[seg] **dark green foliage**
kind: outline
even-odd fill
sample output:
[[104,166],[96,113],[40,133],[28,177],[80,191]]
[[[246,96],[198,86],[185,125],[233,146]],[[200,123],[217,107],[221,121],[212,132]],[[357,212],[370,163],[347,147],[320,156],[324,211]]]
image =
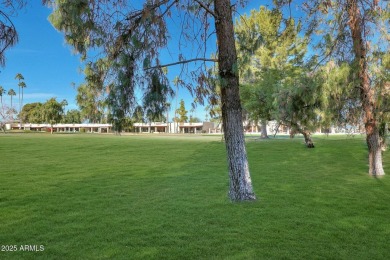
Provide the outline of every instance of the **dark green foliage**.
[[104,118],[105,113],[106,101],[106,93],[105,78],[107,75],[108,61],[105,59],[99,59],[95,62],[89,62],[86,66],[84,70],[85,82],[78,87],[77,92],[76,100],[78,105],[80,109],[82,119],[94,123],[102,122]]
[[80,123],[82,122],[81,118],[81,114],[79,110],[73,109],[68,111],[67,112],[64,117],[64,123],[70,123],[75,124]]
[[180,107],[176,110],[176,114],[177,113],[179,117],[176,120],[177,122],[184,123],[188,121],[188,117],[187,115],[188,111],[185,108],[185,103],[183,99],[180,102]]
[[345,126],[349,124],[356,125],[361,124],[362,112],[359,94],[355,91],[356,81],[353,80],[352,71],[357,69],[345,62],[337,63],[334,61],[329,61],[328,63],[320,67],[318,75],[320,77],[322,94],[321,101],[323,108],[321,114],[321,124],[325,127],[329,127],[333,124],[334,125]]
[[[53,26],[65,33],[66,41],[86,59],[89,49],[98,48],[104,58],[88,63],[86,72],[86,86],[95,90],[90,92],[93,97],[104,100],[104,104],[108,105],[109,118],[116,130],[120,131],[125,120],[132,112],[136,105],[134,94],[136,88],[144,88],[145,98],[145,106],[146,113],[150,116],[162,115],[160,110],[164,110],[165,97],[160,95],[170,95],[170,90],[168,86],[166,77],[160,68],[148,69],[158,61],[159,49],[166,46],[167,37],[165,18],[159,7],[167,3],[144,3],[141,9],[136,9],[124,1],[116,1],[112,3],[104,1],[97,1],[93,3],[86,1],[75,2],[54,0],[45,2],[55,8],[50,18]],[[108,91],[105,98],[104,91]],[[92,108],[92,112],[98,110]],[[98,85],[98,89],[93,87]]]
[[[278,120],[288,125],[291,120],[283,121],[285,117],[280,114],[282,113],[286,114],[284,110],[292,108],[299,109],[296,101],[294,106],[285,107],[280,105],[286,104],[289,95],[285,95],[289,92],[295,91],[294,80],[299,81],[302,74],[306,73],[304,69],[304,58],[306,53],[307,43],[306,39],[299,36],[300,28],[300,24],[296,25],[293,19],[283,19],[281,11],[276,9],[270,10],[263,6],[258,10],[252,10],[249,16],[244,16],[237,20],[235,30],[237,37],[236,41],[238,48],[240,67],[240,73],[242,82],[241,87],[241,97],[243,106],[248,115],[248,119],[258,122],[260,120]],[[276,99],[282,95],[285,99],[281,101]],[[304,121],[295,116],[294,120]],[[309,96],[315,93],[303,93]],[[297,95],[303,94],[301,93],[294,93]],[[285,93],[278,93],[281,91]]]
[[142,107],[143,106],[137,106],[134,110],[132,118],[135,121],[133,122],[141,123],[145,123],[145,120],[144,111]]
[[151,121],[155,120],[160,122],[166,120],[160,120],[165,118],[164,114],[167,110],[167,100],[174,96],[174,92],[166,80],[155,72],[151,77],[150,82],[143,99],[144,109],[147,118]]
[[321,122],[320,111],[322,111],[321,96],[321,83],[317,77],[312,75],[300,75],[302,76],[285,81],[285,84],[280,86],[277,93],[275,93],[275,101],[274,105],[277,109],[277,113],[275,117],[289,127],[290,127],[292,132],[303,133],[304,131],[309,132],[314,132]]
[[42,108],[43,114],[44,122],[48,123],[52,125],[60,122],[63,114],[63,106],[55,99],[57,98],[51,98],[43,104]]
[[118,60],[114,65],[116,69],[118,79],[114,83],[110,84],[108,88],[108,92],[107,103],[109,107],[109,120],[107,120],[113,124],[114,131],[121,132],[126,122],[126,118],[130,115],[132,109],[135,105],[135,99],[134,95],[135,85],[134,73],[136,68],[134,56],[130,54],[123,53],[119,55]]
[[190,116],[189,121],[191,123],[199,123],[203,121],[199,119],[201,118]]
[[34,103],[31,103],[24,105],[20,114],[20,118],[21,118],[23,122],[30,123],[42,123],[45,121],[44,114],[44,107],[42,103],[38,102]]

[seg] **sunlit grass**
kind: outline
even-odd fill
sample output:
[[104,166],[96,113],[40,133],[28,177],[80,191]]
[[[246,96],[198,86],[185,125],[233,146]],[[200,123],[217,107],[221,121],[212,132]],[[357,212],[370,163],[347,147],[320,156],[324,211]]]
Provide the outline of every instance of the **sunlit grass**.
[[[247,147],[253,184],[259,200],[251,203],[231,203],[227,198],[228,181],[224,145],[218,136],[194,137],[134,136],[21,134],[1,134],[0,139],[0,245],[44,245],[44,252],[0,252],[0,259],[218,259],[320,259],[389,259],[388,242],[390,238],[390,182],[388,177],[377,179],[368,176],[366,145],[362,137],[315,137],[316,149],[306,149],[301,138],[268,140],[248,139]],[[389,175],[390,157],[388,151],[384,155],[385,169]]]

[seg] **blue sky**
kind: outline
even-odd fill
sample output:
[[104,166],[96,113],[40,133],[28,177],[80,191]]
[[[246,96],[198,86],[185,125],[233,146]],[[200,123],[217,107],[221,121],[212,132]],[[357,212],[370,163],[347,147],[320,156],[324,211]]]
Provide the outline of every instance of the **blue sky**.
[[[65,99],[69,102],[67,109],[77,108],[75,97],[77,92],[72,83],[78,85],[83,82],[83,76],[81,72],[81,63],[78,56],[73,54],[71,47],[65,44],[63,35],[52,27],[47,18],[50,14],[51,10],[41,5],[39,1],[30,1],[26,8],[20,11],[17,16],[11,17],[17,29],[19,36],[19,43],[6,52],[6,66],[0,69],[0,85],[4,87],[7,91],[12,88],[18,93],[18,82],[15,78],[16,73],[20,73],[24,76],[27,87],[24,91],[24,104],[35,102],[44,102],[50,98],[56,97],[58,101]],[[179,89],[179,101],[182,97],[185,101],[187,110],[191,109],[191,103],[193,99],[186,89]],[[252,9],[258,9],[261,3],[270,2],[268,1],[250,1],[244,9],[239,10],[240,13],[248,13]],[[194,112],[194,116],[204,119],[206,113],[202,106],[198,106]],[[170,67],[170,75],[177,75],[179,68]],[[9,105],[10,99],[6,93],[3,97],[3,101]],[[18,109],[18,96],[13,98],[13,105]],[[210,46],[209,50],[215,49],[215,41],[209,41]],[[170,115],[171,119],[173,115],[173,108]],[[175,99],[171,102],[174,106]],[[168,63],[173,61],[165,61]]]
[[[19,36],[19,43],[15,46],[6,52],[6,66],[0,69],[0,83],[7,91],[11,88],[18,92],[17,80],[15,80],[15,74],[20,73],[24,76],[27,87],[24,91],[24,104],[34,102],[43,102],[52,97],[57,97],[57,100],[67,99],[69,103],[69,108],[76,108],[75,98],[76,90],[72,88],[71,82],[81,83],[83,79],[82,75],[79,71],[80,64],[78,56],[72,55],[71,48],[65,45],[63,35],[55,30],[47,20],[50,10],[40,5],[40,1],[31,1],[26,8],[20,11],[17,16],[11,18],[17,29]],[[15,107],[19,107],[17,96],[13,100]],[[9,96],[6,95],[5,101],[9,102]]]

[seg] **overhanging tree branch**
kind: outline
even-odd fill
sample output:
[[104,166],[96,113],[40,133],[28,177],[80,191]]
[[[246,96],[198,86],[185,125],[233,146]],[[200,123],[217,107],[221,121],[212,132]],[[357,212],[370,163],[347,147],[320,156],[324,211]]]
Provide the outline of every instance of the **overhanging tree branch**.
[[3,27],[1,32],[0,33],[1,34],[0,41],[3,42],[4,40],[4,47],[0,49],[0,56],[2,56],[6,49],[11,46],[15,44],[18,40],[16,30],[14,25],[10,18],[9,18],[7,14],[0,10],[0,16],[10,23],[10,26],[8,26],[4,23],[0,22],[0,23],[2,26]]
[[203,3],[202,2],[198,0],[193,0],[200,5],[206,12],[210,14],[216,19],[217,19],[217,15],[208,7]]
[[184,60],[172,63],[160,65],[155,66],[146,68],[144,69],[147,70],[159,68],[167,67],[176,65],[189,63],[198,61],[209,62],[218,62],[218,60],[217,59],[199,58],[193,58],[195,59]]

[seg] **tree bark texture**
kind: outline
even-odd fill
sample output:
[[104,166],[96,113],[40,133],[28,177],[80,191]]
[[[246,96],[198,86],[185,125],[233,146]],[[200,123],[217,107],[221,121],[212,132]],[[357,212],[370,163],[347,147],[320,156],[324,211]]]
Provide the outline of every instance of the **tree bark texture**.
[[388,132],[388,128],[387,123],[383,122],[381,122],[379,126],[379,136],[381,145],[381,149],[382,151],[386,151],[387,149],[387,140],[386,140]]
[[261,138],[266,139],[270,137],[268,137],[267,128],[267,120],[263,119],[261,121]]
[[311,133],[308,131],[302,131],[302,133],[304,137],[305,143],[308,148],[314,148],[314,144],[311,137]]
[[239,82],[235,44],[231,5],[230,0],[214,0],[215,22],[217,38],[219,75],[221,79],[221,92],[222,114],[223,128],[226,148],[230,182],[229,196],[232,201],[256,200],[256,197],[253,191],[245,145],[244,132],[242,121],[242,111],[239,92]]
[[375,110],[376,104],[374,90],[370,86],[367,64],[367,50],[366,43],[363,36],[363,31],[364,21],[362,21],[362,16],[358,6],[358,0],[347,0],[349,20],[348,25],[352,35],[354,56],[358,66],[358,73],[360,92],[360,97],[364,114],[364,122],[366,134],[366,139],[369,155],[369,174],[373,176],[380,176],[385,174],[383,169],[382,160],[382,149],[379,134],[379,126]]

